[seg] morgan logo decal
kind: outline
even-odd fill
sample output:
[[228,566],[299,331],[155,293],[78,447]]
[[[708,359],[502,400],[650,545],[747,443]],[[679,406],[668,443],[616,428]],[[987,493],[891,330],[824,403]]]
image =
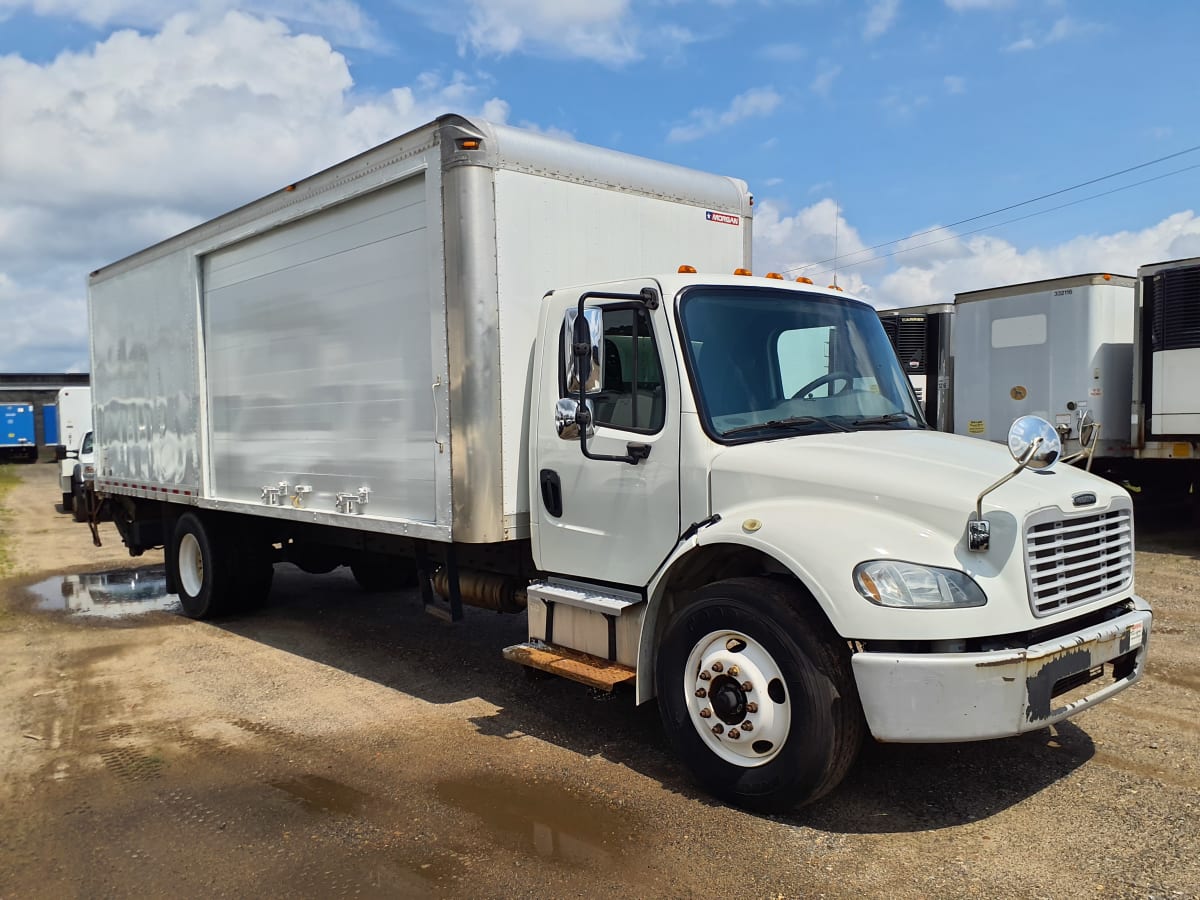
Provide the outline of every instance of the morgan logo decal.
[[740,225],[740,217],[736,215],[727,214],[711,211],[706,211],[706,217],[708,221],[737,226]]

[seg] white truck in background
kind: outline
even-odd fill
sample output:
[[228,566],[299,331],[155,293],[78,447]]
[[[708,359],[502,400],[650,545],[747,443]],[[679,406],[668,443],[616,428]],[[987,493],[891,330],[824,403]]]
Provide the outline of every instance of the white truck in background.
[[429,611],[459,621],[465,604],[528,615],[528,641],[503,650],[513,661],[605,689],[628,683],[638,704],[657,699],[668,736],[699,782],[722,797],[753,807],[781,808],[821,797],[846,774],[865,733],[885,741],[969,741],[1040,729],[1129,687],[1144,671],[1152,613],[1134,591],[1131,504],[1122,488],[1067,466],[1045,478],[1060,449],[1050,424],[1023,418],[1005,448],[928,429],[872,307],[834,290],[731,272],[749,268],[752,201],[743,182],[459,116],[448,116],[95,272],[88,280],[98,484],[130,554],[164,546],[169,583],[192,618],[231,614],[264,598],[281,559],[319,573],[344,563],[366,590],[418,585]]

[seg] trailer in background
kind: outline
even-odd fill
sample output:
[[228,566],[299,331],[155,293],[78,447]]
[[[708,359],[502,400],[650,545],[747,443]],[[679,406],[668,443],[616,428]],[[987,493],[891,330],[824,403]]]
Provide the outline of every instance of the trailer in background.
[[928,423],[940,431],[953,432],[952,380],[953,376],[953,330],[954,304],[935,304],[878,311],[878,315],[908,377]]
[[1063,443],[1064,454],[1073,453],[1096,437],[1093,469],[1117,480],[1128,479],[1133,453],[1125,423],[1129,415],[1132,389],[1134,302],[1134,278],[1097,272],[957,294],[955,298],[954,352],[957,362],[953,388],[954,432],[1002,442],[1006,440],[1007,424],[1014,416],[1037,415],[1055,424]]
[[1136,308],[1132,367],[1133,401],[1130,436],[1134,455],[1145,473],[1146,487],[1163,492],[1188,492],[1200,481],[1200,392],[1196,391],[1200,376],[1200,257],[1194,257],[1139,266],[1136,282]]
[[43,404],[42,409],[42,431],[41,446],[56,447],[59,442],[58,409],[57,404]]
[[30,401],[0,404],[0,461],[21,461],[32,462],[37,460],[36,424],[34,406]]

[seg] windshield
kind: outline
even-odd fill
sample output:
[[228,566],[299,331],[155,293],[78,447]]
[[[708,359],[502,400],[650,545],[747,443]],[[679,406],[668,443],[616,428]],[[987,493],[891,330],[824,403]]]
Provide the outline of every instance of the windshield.
[[699,287],[688,290],[681,301],[680,316],[688,362],[697,391],[697,401],[708,432],[718,440],[751,440],[790,434],[925,427],[910,387],[875,312],[860,302],[800,291],[728,287]]

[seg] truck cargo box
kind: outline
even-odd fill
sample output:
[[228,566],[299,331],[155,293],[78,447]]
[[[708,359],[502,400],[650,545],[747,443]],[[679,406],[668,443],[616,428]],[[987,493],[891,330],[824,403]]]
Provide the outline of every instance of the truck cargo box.
[[724,273],[749,264],[752,202],[744,182],[459,116],[445,117],[93,273],[89,283],[98,491],[432,539],[481,543],[528,537],[527,387],[540,298],[550,288],[690,265]]

